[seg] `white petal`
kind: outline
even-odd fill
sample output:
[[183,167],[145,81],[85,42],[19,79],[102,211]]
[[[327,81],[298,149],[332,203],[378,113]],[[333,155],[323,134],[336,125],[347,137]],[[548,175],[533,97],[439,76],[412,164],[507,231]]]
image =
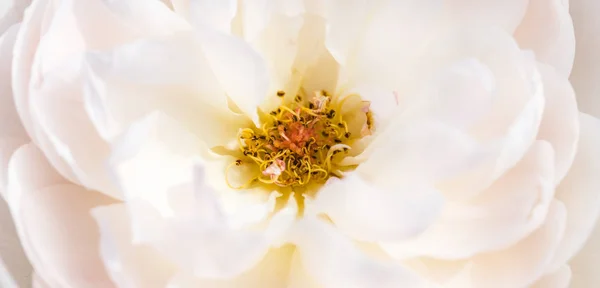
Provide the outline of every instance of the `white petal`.
[[129,215],[125,204],[115,204],[109,206],[99,207],[92,210],[92,214],[99,226],[100,230],[100,255],[110,277],[118,287],[127,288],[147,287],[148,288],[161,288],[165,287],[170,278],[175,273],[177,268],[167,259],[163,257],[155,250],[151,247],[140,245],[134,245],[132,241],[131,228]]
[[429,287],[427,282],[397,264],[390,261],[380,260],[370,257],[361,252],[350,240],[338,232],[334,227],[314,218],[306,217],[295,225],[290,235],[290,241],[297,245],[303,266],[307,273],[322,287],[366,288],[371,287]]
[[552,273],[545,275],[529,288],[568,288],[571,280],[572,274],[570,267],[566,265],[562,266],[556,271]]
[[[95,134],[80,104],[81,88],[78,78],[82,71],[75,59],[87,49],[104,49],[118,43],[125,42],[143,35],[156,35],[181,29],[185,23],[178,21],[164,5],[156,1],[140,6],[139,1],[128,1],[108,2],[95,0],[83,5],[78,1],[65,1],[60,5],[47,5],[47,1],[37,1],[30,9],[24,21],[15,49],[13,89],[17,108],[25,126],[33,140],[45,153],[55,168],[65,177],[75,183],[81,184],[91,189],[96,189],[115,197],[120,197],[108,183],[108,178],[100,162],[104,159],[107,147]],[[75,141],[71,138],[77,133],[77,139],[86,138],[87,142]],[[89,149],[99,151],[90,158]],[[60,109],[73,109],[73,113],[65,113]],[[53,112],[62,116],[57,118]],[[148,31],[148,27],[156,28]],[[163,18],[158,20],[153,17]],[[70,123],[69,127],[64,123]]]
[[112,147],[112,153],[109,165],[118,182],[119,188],[123,191],[125,199],[132,199],[139,198],[148,202],[165,215],[172,215],[174,211],[168,206],[167,195],[168,189],[187,182],[192,178],[191,169],[193,162],[193,157],[201,155],[202,144],[195,136],[188,132],[176,122],[163,114],[156,112],[131,125],[127,131]]
[[206,0],[185,1],[177,0],[177,11],[183,14],[190,22],[194,26],[198,27],[207,26],[222,33],[231,33],[232,20],[236,15],[238,8],[237,0],[226,0],[222,1]]
[[483,117],[487,113],[491,111],[495,98],[497,89],[495,76],[488,66],[484,64],[476,58],[468,58],[459,60],[443,68],[427,82],[421,89],[423,94],[419,94],[417,101],[422,102],[423,107],[411,109],[419,109],[418,113],[424,113],[418,117],[437,119],[445,123],[461,128],[468,128]]
[[554,261],[554,266],[551,270],[557,269],[578,253],[585,243],[591,233],[600,215],[600,180],[595,176],[600,170],[600,153],[597,151],[600,144],[600,120],[591,116],[584,114],[580,114],[581,134],[577,150],[577,154],[569,172],[565,178],[557,188],[556,194],[556,198],[564,203],[568,214],[565,234],[556,253]]
[[517,41],[522,49],[532,49],[536,54],[537,60],[553,66],[564,78],[570,75],[575,55],[575,38],[572,20],[568,8],[563,4],[561,0],[529,0],[529,5],[526,13],[520,25],[515,32],[515,37]]
[[31,0],[17,0],[15,1],[11,1],[7,2],[5,1],[0,7],[0,35],[6,32],[6,30],[16,23],[22,21],[24,10],[31,4]]
[[579,135],[579,121],[577,104],[575,99],[575,95],[570,84],[567,79],[559,75],[552,67],[539,63],[538,68],[542,77],[544,88],[545,107],[537,138],[538,139],[550,142],[555,152],[556,169],[555,174],[555,183],[558,184],[564,177],[567,173],[575,157]]
[[245,114],[249,117],[258,125],[258,119],[257,108],[263,101],[267,95],[269,84],[268,72],[265,60],[244,41],[233,36],[229,36],[218,32],[207,29],[200,29],[199,34],[201,44],[201,48],[217,80],[226,93]]
[[198,135],[208,146],[222,145],[234,138],[239,127],[246,123],[244,117],[234,115],[227,107],[227,99],[222,88],[218,84],[201,49],[190,34],[181,33],[158,40],[144,40],[121,46],[109,52],[89,54],[86,59],[89,74],[86,79],[85,100],[86,109],[96,128],[105,139],[111,140],[135,121],[154,111],[162,111]]
[[[30,81],[36,83],[42,80],[44,74],[75,54],[90,49],[105,49],[118,44],[131,41],[137,37],[166,34],[185,28],[185,24],[161,3],[154,1],[147,3],[132,0],[124,1],[106,1],[94,0],[84,3],[77,1],[68,1],[55,7],[48,5],[48,1],[36,1],[26,13],[15,49],[15,62],[13,85],[17,107],[24,122],[25,127],[32,136],[34,127],[29,115],[28,92]],[[43,22],[45,15],[50,19],[49,23]]]
[[553,198],[554,186],[553,151],[550,145],[546,142],[539,141],[534,144],[528,153],[519,163],[516,167],[510,170],[487,190],[468,202],[450,202],[445,205],[436,221],[421,235],[403,242],[381,244],[383,248],[394,257],[402,259],[417,256],[422,256],[440,259],[464,259],[480,253],[506,248],[518,242],[540,226],[546,217],[549,206]]
[[446,11],[449,23],[462,22],[473,25],[486,26],[499,26],[511,34],[517,28],[525,14],[527,9],[529,0],[508,0],[504,1],[490,0],[446,0]]
[[29,136],[45,153],[49,161],[60,173],[64,177],[73,182],[76,182],[76,178],[65,161],[61,159],[53,149],[48,139],[40,135],[39,128],[32,117],[29,104],[29,88],[32,75],[32,67],[35,55],[37,51],[42,30],[43,19],[49,16],[51,10],[48,6],[48,1],[40,0],[42,1],[36,1],[27,9],[16,40],[13,57],[12,77],[12,88],[15,102],[15,106],[20,117],[23,125]]
[[122,197],[121,192],[117,190],[105,168],[105,161],[109,154],[109,145],[98,134],[87,115],[83,104],[80,99],[82,84],[80,75],[82,71],[80,59],[73,59],[73,61],[46,76],[44,82],[34,88],[30,89],[31,114],[38,123],[39,132],[51,145],[52,150],[47,153],[52,154],[56,153],[62,160],[66,162],[76,178],[77,182],[90,189],[96,190],[118,199]]
[[600,117],[600,97],[596,97],[600,92],[600,83],[598,80],[600,73],[600,55],[598,52],[600,49],[600,36],[597,32],[600,28],[600,21],[597,21],[597,12],[600,8],[600,2],[596,1],[582,0],[570,0],[570,11],[575,29],[576,46],[575,61],[570,79],[576,92],[577,100],[581,111],[596,117]]
[[[342,65],[347,64],[348,58],[357,48],[361,35],[353,32],[361,31],[363,27],[367,24],[367,16],[372,8],[365,0],[354,0],[352,1],[338,0],[328,1],[324,13],[328,22],[327,31],[326,46],[336,60]],[[342,13],[339,11],[345,11]]]
[[[266,60],[270,80],[268,93],[272,96],[266,99],[274,102],[279,103],[278,97],[271,97],[279,90],[287,90],[291,92],[288,96],[291,100],[294,96],[296,92],[288,88],[291,78],[297,77],[304,71],[295,65],[295,61],[300,50],[303,45],[310,45],[311,43],[303,43],[299,37],[305,23],[305,19],[301,16],[288,17],[283,14],[283,11],[278,11],[272,8],[272,13],[269,17],[270,21],[252,43],[253,48]],[[296,0],[289,1],[271,1],[271,6],[278,2],[300,2]],[[314,38],[319,38],[320,35],[310,35]],[[247,8],[245,11],[244,17],[248,14]],[[249,4],[253,8],[255,4]],[[261,14],[265,13],[261,11]],[[293,14],[299,14],[299,12]]]
[[[443,4],[441,0],[420,1],[416,0],[407,0],[403,1],[364,1],[366,7],[358,7],[352,9],[358,9],[371,20],[368,24],[362,24],[363,19],[359,17],[355,19],[350,18],[351,24],[338,28],[351,35],[358,41],[356,51],[341,73],[343,77],[347,77],[350,84],[354,82],[366,82],[380,85],[384,88],[399,91],[412,84],[412,78],[415,73],[414,68],[420,66],[421,56],[432,39],[440,19]],[[336,12],[344,17],[352,16],[344,10]],[[351,25],[362,25],[354,30]]]
[[469,259],[469,263],[466,267],[469,271],[463,274],[463,279],[455,279],[454,287],[488,287],[492,288],[517,287],[526,287],[532,284],[544,274],[553,257],[552,251],[556,249],[564,232],[566,213],[564,206],[558,201],[554,201],[551,206],[546,221],[539,229],[517,244],[505,249],[481,254]]
[[229,288],[250,287],[273,288],[283,288],[287,282],[291,264],[291,257],[294,252],[294,248],[290,245],[279,248],[270,250],[260,262],[250,270],[237,277],[230,279],[216,279],[216,280],[196,278],[192,275],[184,272],[177,275],[170,281],[167,287],[172,288],[203,287],[201,288]]
[[[12,217],[6,202],[0,197],[0,231],[3,231],[0,235],[0,259],[0,287],[20,287],[27,286],[31,278],[32,268],[24,252],[16,231],[15,228]],[[7,284],[12,282],[12,285]],[[7,281],[6,283],[2,281]]]
[[317,212],[326,214],[340,230],[354,238],[363,241],[395,241],[409,237],[424,231],[427,227],[437,216],[443,203],[443,199],[439,192],[430,187],[422,186],[410,186],[405,183],[401,183],[393,187],[381,188],[377,187],[377,183],[371,183],[355,173],[346,175],[341,181],[334,178],[321,189],[314,203]]
[[96,206],[110,204],[112,200],[101,194],[68,183],[53,171],[40,152],[35,146],[29,144],[21,148],[13,155],[9,167],[9,182],[7,199],[16,224],[17,231],[32,265],[40,276],[51,286],[105,287],[111,285],[97,253],[97,248],[99,237],[97,227],[89,214],[89,210]]
[[[263,258],[270,246],[281,243],[279,239],[295,217],[297,208],[292,208],[289,214],[285,209],[277,213],[266,230],[253,230],[248,227],[262,224],[274,209],[275,201],[260,191],[216,191],[208,184],[214,179],[207,179],[207,169],[203,168],[193,173],[194,157],[202,155],[201,145],[195,137],[186,132],[163,116],[155,115],[132,126],[127,136],[120,144],[112,161],[117,177],[125,191],[132,222],[132,236],[135,242],[147,244],[157,249],[174,262],[192,271],[197,277],[224,278],[236,276],[251,268]],[[225,173],[221,170],[209,173]]]

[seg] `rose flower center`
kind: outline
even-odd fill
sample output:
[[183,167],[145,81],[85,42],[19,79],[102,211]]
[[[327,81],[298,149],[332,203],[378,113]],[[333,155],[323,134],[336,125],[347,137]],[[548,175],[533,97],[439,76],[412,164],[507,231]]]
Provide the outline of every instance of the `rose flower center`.
[[359,133],[351,133],[348,122],[341,111],[347,97],[338,102],[326,91],[317,91],[312,98],[308,99],[298,94],[289,104],[284,101],[285,92],[278,90],[277,95],[281,100],[281,104],[275,109],[268,113],[268,119],[264,121],[260,127],[246,128],[239,131],[237,138],[238,145],[243,156],[230,165],[227,169],[237,166],[248,165],[255,165],[261,173],[244,185],[237,187],[233,187],[228,183],[231,188],[244,189],[256,182],[283,187],[300,187],[315,183],[324,183],[331,177],[341,177],[339,162],[348,155],[352,143],[372,130],[372,120],[368,102],[361,101],[360,112],[366,121]]

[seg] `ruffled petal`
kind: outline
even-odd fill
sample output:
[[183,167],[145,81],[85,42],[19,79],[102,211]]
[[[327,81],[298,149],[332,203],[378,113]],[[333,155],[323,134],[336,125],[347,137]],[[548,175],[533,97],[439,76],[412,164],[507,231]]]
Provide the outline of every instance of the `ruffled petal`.
[[130,222],[129,213],[126,204],[121,203],[108,206],[94,208],[91,213],[97,222],[100,229],[100,255],[103,262],[111,279],[118,287],[127,288],[147,287],[148,288],[165,288],[169,280],[177,271],[177,267],[171,262],[159,254],[156,250],[151,247],[140,245],[135,245],[132,240],[132,230]]
[[[247,204],[245,208],[234,212],[224,210],[226,202],[210,187],[205,184],[203,168],[197,168],[192,195],[184,186],[173,192],[175,197],[182,197],[188,201],[176,201],[182,203],[192,203],[190,209],[186,216],[173,217],[160,219],[157,213],[142,203],[132,203],[129,208],[132,216],[134,235],[134,241],[154,245],[160,251],[177,263],[191,270],[197,278],[226,279],[239,276],[257,265],[267,254],[271,246],[277,247],[283,243],[283,236],[296,217],[297,209],[294,201],[289,201],[288,206],[276,213],[267,225],[264,221],[274,209],[275,205],[274,197],[265,203]],[[253,220],[242,224],[234,220],[240,216],[234,214],[241,214]],[[263,225],[263,229],[251,228],[257,225]],[[194,252],[190,254],[190,247],[194,247]]]
[[201,44],[201,48],[218,82],[229,98],[231,98],[238,108],[259,125],[257,110],[259,106],[267,96],[269,85],[269,77],[267,65],[264,58],[259,54],[246,42],[234,36],[227,35],[210,29],[199,29],[198,33]]
[[581,133],[577,150],[577,154],[569,172],[565,178],[556,189],[556,198],[564,203],[567,210],[567,218],[565,234],[556,253],[553,266],[550,271],[557,269],[579,252],[592,232],[600,214],[600,180],[596,176],[600,171],[600,154],[598,148],[600,145],[600,120],[594,117],[582,113],[579,118],[581,126]]
[[301,259],[302,265],[308,274],[319,285],[326,287],[366,288],[371,287],[430,287],[428,283],[411,272],[391,261],[375,259],[368,256],[359,250],[352,241],[341,234],[332,226],[314,218],[306,217],[299,221],[290,232],[290,241],[296,245]]
[[85,86],[85,103],[86,109],[96,128],[105,140],[111,141],[132,123],[155,111],[164,113],[195,133],[209,147],[225,144],[234,139],[239,127],[249,124],[245,117],[233,114],[227,107],[227,98],[222,88],[218,84],[201,49],[190,33],[180,33],[157,40],[144,40],[121,46],[107,52],[88,54],[86,58],[87,76]]
[[[115,147],[111,165],[117,180],[124,191],[132,224],[132,237],[135,242],[151,245],[169,259],[193,272],[196,277],[225,278],[236,276],[251,268],[262,259],[272,245],[280,245],[278,240],[296,216],[297,208],[291,207],[278,212],[271,220],[269,224],[258,230],[250,228],[265,222],[274,210],[276,193],[269,195],[261,191],[241,191],[215,190],[210,183],[217,180],[205,175],[223,174],[224,170],[207,171],[215,169],[207,158],[198,139],[180,127],[173,121],[159,114],[154,114],[133,125]],[[198,160],[204,164],[194,164]]]
[[[183,272],[175,276],[169,283],[167,287],[172,288],[203,287],[201,288],[229,288],[250,287],[273,288],[285,288],[288,281],[288,274],[290,273],[291,257],[294,253],[294,246],[287,245],[280,248],[271,249],[260,262],[251,269],[236,277],[231,279],[199,279],[190,274]],[[301,287],[304,288],[311,288],[309,287]]]
[[97,247],[99,238],[97,226],[89,214],[89,210],[96,206],[110,204],[113,200],[103,195],[68,183],[53,170],[38,149],[31,143],[20,148],[13,156],[9,165],[9,184],[6,198],[12,213],[18,233],[27,255],[36,271],[45,282],[52,286],[112,287],[112,283],[107,276],[97,253]]
[[[558,201],[554,201],[550,207],[546,221],[540,228],[518,243],[505,249],[480,254],[467,260],[466,271],[452,281],[452,287],[488,287],[492,288],[511,287],[529,287],[545,273],[553,258],[553,252],[558,246],[564,232],[566,217],[567,217],[564,205]],[[437,269],[434,265],[429,269]],[[441,270],[445,266],[440,266]]]
[[[15,48],[13,75],[13,88],[16,106],[23,123],[34,143],[43,150],[55,168],[65,177],[73,182],[118,198],[119,194],[110,184],[102,163],[108,147],[94,132],[81,103],[81,80],[82,68],[79,55],[88,49],[104,49],[142,36],[159,35],[186,28],[186,24],[162,4],[156,1],[143,4],[138,1],[125,1],[109,2],[95,0],[85,4],[79,1],[65,1],[58,5],[43,1],[36,1],[26,15]],[[98,153],[89,154],[90,148]],[[69,109],[67,114],[61,109]],[[88,141],[80,141],[83,137]]]
[[203,144],[194,135],[188,132],[175,121],[163,114],[155,112],[132,124],[123,135],[114,143],[109,163],[109,167],[126,199],[142,199],[150,204],[161,213],[167,215],[175,213],[168,204],[168,189],[187,182],[192,178],[191,170],[194,157],[202,155]]
[[440,193],[431,187],[411,186],[401,182],[393,187],[379,188],[373,183],[356,174],[348,174],[342,180],[332,179],[321,190],[314,203],[316,212],[326,214],[340,230],[354,238],[363,241],[397,241],[421,233],[438,215],[443,203],[443,199]]
[[403,242],[395,243],[382,243],[382,247],[392,256],[400,259],[418,256],[430,257],[438,259],[463,259],[488,251],[503,249],[518,242],[543,224],[553,197],[554,187],[554,171],[552,163],[554,152],[547,142],[539,141],[534,144],[526,155],[514,168],[510,170],[492,185],[489,189],[467,202],[450,202],[445,205],[436,221],[426,230],[421,235]]
[[555,183],[558,184],[569,171],[577,150],[577,142],[579,138],[579,114],[574,92],[568,80],[562,76],[553,68],[544,64],[539,64],[538,69],[542,77],[544,88],[545,108],[537,139],[548,141],[552,146],[555,152]]
[[529,5],[526,13],[521,23],[514,33],[516,39],[522,49],[530,49],[535,52],[537,60],[555,67],[562,77],[567,77],[570,75],[575,55],[575,36],[572,22],[568,7],[562,3],[562,0],[529,0]]

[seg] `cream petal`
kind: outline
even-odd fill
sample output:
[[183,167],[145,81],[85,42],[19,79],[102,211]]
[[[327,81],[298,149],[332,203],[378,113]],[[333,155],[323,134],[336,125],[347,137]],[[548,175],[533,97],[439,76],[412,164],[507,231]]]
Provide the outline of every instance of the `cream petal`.
[[59,171],[62,176],[75,183],[77,182],[75,175],[66,162],[57,155],[48,139],[42,135],[36,122],[32,117],[29,104],[29,92],[30,82],[33,72],[32,66],[37,53],[40,39],[45,28],[44,23],[44,19],[50,16],[52,10],[47,0],[34,1],[31,6],[25,11],[23,21],[19,30],[13,53],[12,80],[12,87],[15,104],[16,109],[20,117],[22,124],[34,143],[44,151],[47,158],[54,168]]
[[[351,1],[341,0],[326,1],[323,13],[327,22],[326,46],[336,61],[342,65],[347,64],[348,60],[356,50],[361,37],[360,33],[355,33],[362,30],[367,23],[368,13],[372,11],[373,7],[368,5],[368,2],[364,0],[353,0]],[[339,12],[344,10],[344,14]]]
[[554,152],[551,146],[546,142],[539,141],[534,144],[528,153],[519,163],[479,196],[467,202],[450,202],[445,205],[436,221],[426,231],[414,238],[406,241],[394,243],[382,243],[381,246],[392,256],[400,259],[421,256],[439,259],[464,259],[480,253],[506,248],[516,243],[528,235],[543,223],[553,198],[554,186],[554,171],[552,163]]
[[188,1],[190,0],[174,0],[175,11],[185,16],[193,26],[198,27],[207,26],[217,31],[224,33],[231,33],[232,22],[238,10],[238,0],[226,0],[222,1],[202,0]]
[[[234,218],[224,212],[223,207],[216,191],[204,183],[204,168],[197,168],[193,192],[189,187],[181,186],[175,192],[181,193],[178,197],[184,196],[194,206],[186,217],[170,217],[164,218],[149,205],[142,202],[131,202],[128,206],[132,219],[134,243],[145,243],[155,247],[176,263],[193,273],[197,278],[224,279],[240,276],[260,262],[269,251],[270,246],[277,246],[283,243],[281,239],[295,218],[297,211],[294,201],[282,210],[276,213],[264,231],[249,228],[261,222],[240,227],[229,221]],[[267,216],[274,209],[275,201],[270,201],[255,208],[253,212]]]
[[437,216],[443,204],[443,199],[439,192],[430,187],[422,186],[411,186],[406,183],[400,183],[392,187],[378,188],[376,183],[372,183],[357,174],[348,174],[342,180],[332,179],[322,188],[314,202],[315,212],[326,214],[340,230],[354,238],[363,241],[397,241],[421,233]]
[[237,37],[228,35],[207,29],[198,29],[198,35],[201,42],[201,48],[218,82],[225,92],[239,108],[243,112],[255,122],[259,126],[257,110],[258,106],[263,102],[267,95],[269,86],[269,77],[267,65],[264,58],[259,54],[247,43]]
[[290,271],[291,257],[294,252],[294,247],[288,245],[280,248],[272,249],[266,254],[265,258],[260,261],[256,266],[237,277],[230,279],[199,279],[190,274],[183,272],[175,276],[166,287],[171,288],[184,288],[191,287],[214,288],[232,288],[247,287],[282,288],[286,285]]
[[0,200],[0,231],[3,231],[0,235],[0,259],[0,287],[22,287],[27,286],[31,278],[32,268],[24,252],[16,231],[14,223],[7,204],[2,197]]
[[194,157],[202,155],[203,145],[194,135],[188,132],[175,121],[163,114],[155,112],[132,124],[123,135],[115,143],[111,149],[112,153],[108,164],[123,193],[125,199],[131,199],[140,198],[149,203],[165,215],[172,215],[173,211],[169,206],[167,192],[170,188],[183,183],[187,183],[192,176],[191,171]]
[[242,0],[241,2],[242,9],[240,14],[244,40],[248,42],[255,42],[260,35],[271,25],[275,23],[274,18],[282,16],[288,18],[294,18],[304,12],[304,0]]
[[570,0],[570,12],[575,29],[575,37],[577,41],[575,55],[575,61],[570,79],[573,86],[576,92],[577,100],[581,111],[596,117],[600,117],[600,98],[596,96],[600,93],[600,83],[597,76],[600,75],[600,55],[598,52],[600,49],[600,37],[597,32],[600,28],[600,21],[597,21],[597,12],[600,7],[600,3],[596,1],[576,0]]
[[126,288],[135,288],[139,287],[156,288],[161,288],[165,287],[170,278],[176,273],[177,267],[168,260],[161,256],[156,250],[151,247],[140,245],[135,245],[132,240],[130,218],[126,204],[121,203],[108,206],[94,208],[91,212],[97,223],[100,229],[100,255],[109,275],[114,283],[119,287]]
[[96,128],[104,139],[111,141],[133,122],[155,111],[164,113],[176,120],[193,132],[208,146],[222,145],[233,139],[240,128],[249,123],[245,117],[233,114],[227,107],[227,98],[222,89],[218,84],[201,49],[190,34],[182,33],[156,40],[145,40],[118,47],[108,52],[90,54],[85,58],[88,71],[84,98],[86,109]]
[[565,178],[556,189],[556,198],[564,203],[566,207],[568,215],[566,225],[565,235],[561,241],[555,256],[553,270],[557,269],[578,253],[589,237],[600,214],[600,181],[595,175],[600,169],[600,155],[597,151],[600,144],[600,120],[591,116],[582,113],[579,118],[581,126],[581,133],[577,150],[577,154],[569,172]]
[[555,174],[555,183],[558,184],[564,177],[567,173],[575,157],[579,135],[579,123],[578,110],[574,92],[570,84],[567,79],[559,75],[557,71],[548,65],[543,64],[539,64],[538,69],[542,77],[544,87],[545,107],[537,138],[541,140],[545,140],[551,143],[555,152],[556,169]]
[[292,257],[288,284],[285,288],[323,288],[323,286],[317,284],[313,278],[308,274],[306,269],[301,259],[300,252],[299,254],[296,250]]
[[[352,9],[362,9],[361,13],[367,15],[371,21],[366,24],[361,22],[362,18],[352,19],[350,25],[362,25],[355,29],[350,26],[340,27],[343,31],[356,37],[358,46],[341,73],[342,77],[342,86],[347,78],[349,86],[356,82],[364,82],[371,83],[386,89],[396,91],[401,95],[413,85],[415,71],[421,64],[421,57],[430,43],[439,23],[443,5],[441,0],[424,1],[414,0],[380,2],[364,1],[368,6],[362,8],[358,6]],[[337,11],[336,14],[343,14],[345,18],[352,14]]]
[[[162,35],[186,28],[186,24],[162,4],[154,0],[147,3],[139,1],[108,1],[93,0],[85,3],[78,1],[66,1],[54,10],[52,6],[48,5],[48,1],[36,1],[26,13],[15,48],[15,59],[13,86],[17,108],[26,128],[31,136],[34,128],[28,109],[28,91],[31,80],[34,84],[40,81],[40,76],[74,54],[89,49],[105,49],[121,43],[129,42],[137,37]],[[52,16],[50,23],[44,23],[45,15]]]
[[105,162],[110,153],[110,146],[98,134],[87,115],[83,103],[79,100],[82,87],[81,70],[81,60],[77,59],[60,68],[60,72],[50,73],[45,79],[44,83],[37,87],[30,89],[31,115],[37,120],[41,135],[48,140],[52,148],[51,153],[56,153],[62,160],[66,162],[80,184],[90,189],[100,191],[105,194],[118,199],[122,198],[121,192],[115,187],[109,174],[105,168]]
[[545,223],[536,231],[520,242],[506,249],[480,254],[469,259],[469,263],[466,267],[469,273],[462,273],[460,279],[454,279],[453,287],[488,287],[492,288],[511,287],[526,287],[532,284],[544,274],[553,257],[553,252],[557,247],[564,232],[566,213],[564,206],[558,201],[554,201],[551,206]]
[[7,198],[18,232],[26,253],[36,271],[49,285],[57,286],[112,287],[112,283],[108,278],[96,251],[99,237],[97,228],[89,214],[89,210],[96,206],[110,204],[113,200],[101,194],[68,183],[53,170],[36,147],[30,144],[22,147],[13,155],[9,165],[9,182]]
[[[290,100],[295,96],[297,87],[289,87],[292,78],[300,76],[303,70],[295,64],[295,60],[302,47],[311,43],[304,43],[299,39],[301,30],[305,22],[304,18],[300,15],[291,17],[283,14],[284,11],[279,11],[275,9],[278,7],[272,7],[271,15],[268,15],[269,22],[255,39],[251,43],[254,49],[264,58],[267,65],[269,76],[269,88],[267,93],[272,97],[265,98],[265,103],[261,103],[266,111],[270,108],[274,108],[280,103],[278,97],[273,97],[277,91],[282,90],[286,91]],[[285,1],[270,1],[268,6],[273,6],[278,2],[301,2],[296,0],[287,0]],[[274,102],[273,107],[264,107],[268,102]],[[300,5],[297,12],[292,14],[300,14],[303,10]],[[244,16],[249,16],[248,9],[244,9]],[[248,6],[256,8],[255,4],[248,3]],[[310,35],[318,39],[318,35]],[[266,13],[261,10],[260,15]]]
[[552,273],[545,275],[529,288],[568,288],[571,280],[572,274],[570,267],[566,265],[563,265],[556,271]]
[[498,26],[511,33],[515,30],[522,20],[527,10],[529,0],[508,0],[504,1],[490,0],[444,0],[446,7],[446,11],[448,19],[450,23],[463,22],[469,24],[484,26]]
[[568,8],[563,4],[561,0],[529,0],[529,5],[526,13],[521,23],[514,33],[515,37],[521,48],[526,49],[530,49],[535,52],[537,60],[553,66],[564,78],[570,75],[575,55],[575,38],[572,20]]
[[438,119],[440,121],[461,128],[468,128],[483,117],[487,113],[491,111],[494,101],[494,95],[497,90],[495,76],[488,66],[484,64],[476,58],[468,58],[459,60],[441,69],[438,73],[428,80],[417,97],[416,107],[409,108],[415,110],[411,113],[419,113],[418,117]]
[[[33,140],[45,153],[53,165],[63,176],[76,183],[102,191],[114,197],[120,197],[110,185],[101,163],[103,151],[107,151],[107,146],[94,134],[82,108],[77,90],[76,80],[81,71],[77,68],[67,70],[71,73],[57,75],[57,71],[69,64],[86,49],[104,49],[113,45],[144,35],[157,35],[181,29],[185,23],[170,15],[174,14],[157,1],[142,5],[137,1],[126,1],[110,2],[94,0],[84,4],[79,1],[65,1],[59,5],[50,5],[48,1],[37,1],[28,11],[23,23],[15,49],[13,73],[13,87],[16,106],[25,126]],[[56,91],[57,78],[71,83],[68,95],[73,102],[69,109],[78,108],[71,113],[61,113],[60,109],[68,105],[60,105],[58,99],[39,95]],[[77,137],[87,137],[88,142],[72,141],[73,130],[86,133]],[[99,153],[91,157],[87,149],[96,149]],[[52,117],[51,113],[60,113],[61,118]],[[63,121],[73,124],[67,130]],[[46,122],[48,116],[56,121]],[[46,100],[54,104],[39,103]],[[147,30],[149,26],[156,29]],[[155,17],[162,18],[159,22]]]
[[296,244],[303,266],[307,273],[317,283],[323,287],[345,287],[349,288],[368,287],[430,287],[426,281],[395,263],[369,257],[363,253],[347,238],[341,234],[333,227],[315,218],[306,216],[292,228],[289,236],[292,243]]
[[[233,193],[214,191],[204,173],[209,169],[199,168],[194,175],[195,157],[202,159],[202,146],[197,139],[163,116],[155,114],[141,122],[134,124],[126,135],[115,148],[115,154],[111,160],[111,166],[125,194],[132,223],[132,235],[134,242],[152,245],[172,261],[192,271],[197,277],[224,278],[239,275],[260,261],[271,245],[279,244],[279,239],[295,217],[297,208],[290,207],[288,212],[280,211],[272,220],[266,231],[251,231],[248,227],[257,225],[265,220],[274,209],[275,199],[265,194],[251,198],[246,195],[237,196]],[[214,169],[209,160],[202,160],[209,168]],[[190,253],[190,247],[196,247],[194,253]],[[236,194],[259,192],[243,191]],[[150,182],[146,179],[157,179]],[[192,176],[195,180],[192,184]]]

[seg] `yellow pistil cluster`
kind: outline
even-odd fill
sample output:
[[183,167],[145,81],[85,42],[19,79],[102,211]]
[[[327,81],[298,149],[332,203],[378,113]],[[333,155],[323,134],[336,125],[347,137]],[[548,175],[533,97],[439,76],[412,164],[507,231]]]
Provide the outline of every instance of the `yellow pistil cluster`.
[[342,102],[332,106],[332,96],[325,91],[317,91],[311,99],[307,99],[302,95],[297,95],[292,102],[286,105],[283,100],[285,95],[284,91],[279,91],[276,95],[282,99],[281,104],[274,110],[269,112],[269,119],[259,128],[248,128],[240,130],[237,137],[239,148],[244,156],[228,167],[247,165],[256,165],[261,173],[245,185],[238,187],[231,187],[242,189],[257,181],[267,184],[272,184],[282,187],[298,187],[317,182],[324,183],[330,176],[336,176],[338,170],[336,156],[340,153],[346,154],[350,148],[347,144],[353,138],[341,114],[332,107],[342,107]]

